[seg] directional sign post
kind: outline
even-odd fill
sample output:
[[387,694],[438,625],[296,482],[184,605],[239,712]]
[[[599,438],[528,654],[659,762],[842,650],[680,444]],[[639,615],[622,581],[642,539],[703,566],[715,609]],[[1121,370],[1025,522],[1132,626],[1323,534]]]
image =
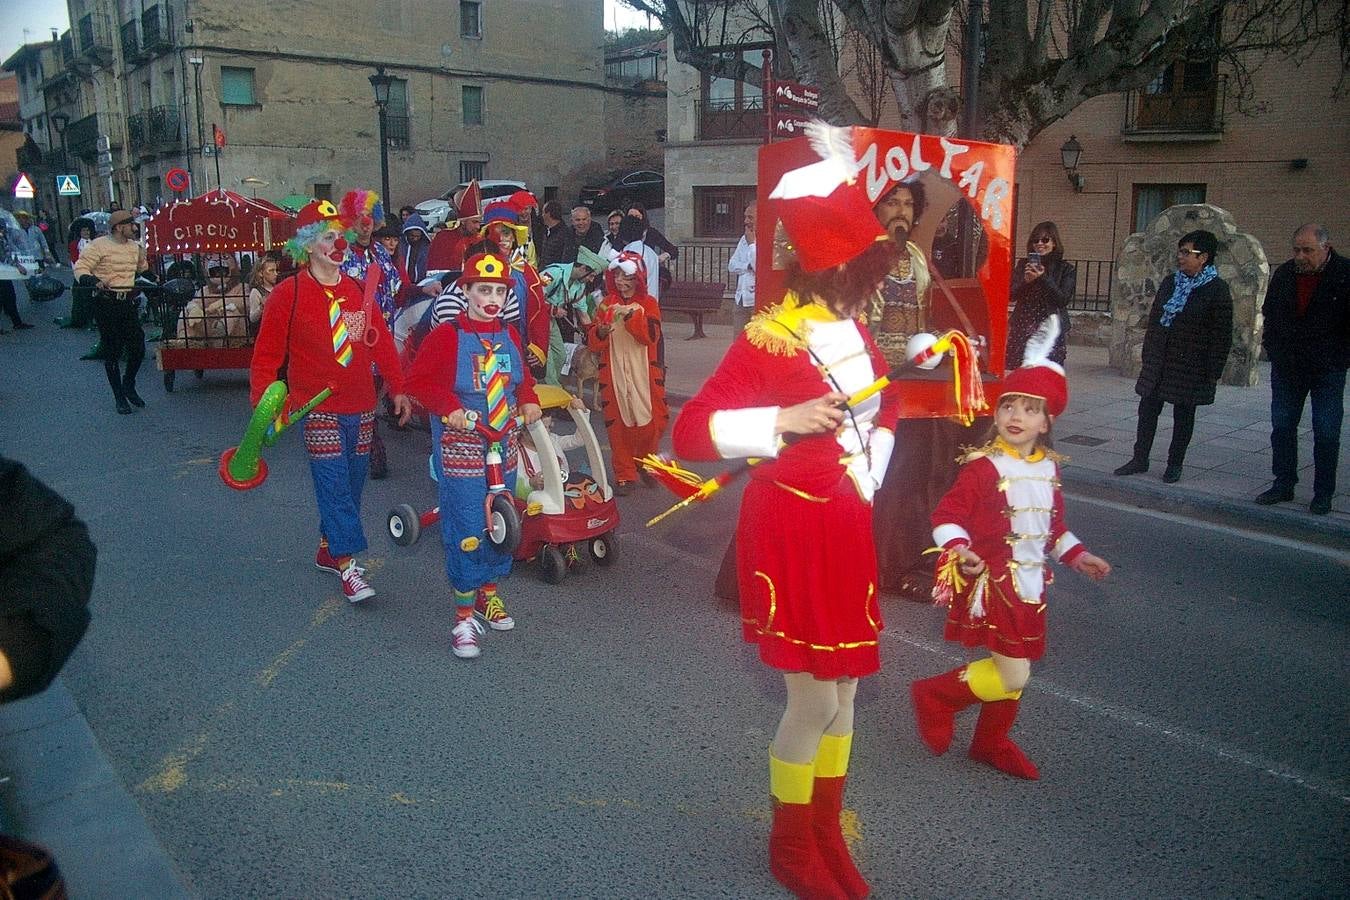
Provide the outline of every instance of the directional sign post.
[[804,134],[804,127],[811,119],[791,112],[776,112],[773,119],[773,137],[788,138],[798,137]]
[[55,180],[59,196],[81,196],[82,193],[80,185],[79,176],[75,174],[62,174],[56,176]]
[[778,80],[774,82],[774,102],[778,105],[813,111],[819,109],[820,94],[819,89],[813,86],[794,81]]

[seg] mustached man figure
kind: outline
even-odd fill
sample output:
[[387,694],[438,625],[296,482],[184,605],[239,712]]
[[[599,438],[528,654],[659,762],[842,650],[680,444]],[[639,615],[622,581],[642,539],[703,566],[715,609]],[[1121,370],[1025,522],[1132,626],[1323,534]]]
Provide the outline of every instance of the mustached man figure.
[[348,246],[337,210],[330,201],[313,201],[298,214],[296,236],[286,244],[286,251],[302,269],[275,286],[266,305],[251,364],[251,405],[256,406],[266,388],[281,376],[288,385],[287,410],[300,407],[327,387],[333,393],[304,419],[304,435],[320,518],[320,540],[315,562],[318,568],[340,575],[345,598],[354,603],[375,596],[354,556],[368,548],[360,518],[361,493],[367,476],[376,397],[372,366],[376,367],[389,388],[395,413],[405,423],[411,411],[392,337],[378,309],[365,308],[362,287],[339,270]]

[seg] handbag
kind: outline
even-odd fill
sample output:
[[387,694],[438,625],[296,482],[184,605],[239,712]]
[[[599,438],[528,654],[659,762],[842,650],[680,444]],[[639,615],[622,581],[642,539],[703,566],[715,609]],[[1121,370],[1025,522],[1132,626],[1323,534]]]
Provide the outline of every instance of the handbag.
[[63,283],[51,276],[40,273],[27,279],[25,286],[30,299],[35,302],[46,302],[60,297],[66,289]]
[[66,900],[67,896],[65,885],[55,861],[43,847],[6,835],[0,835],[0,900],[20,900]]

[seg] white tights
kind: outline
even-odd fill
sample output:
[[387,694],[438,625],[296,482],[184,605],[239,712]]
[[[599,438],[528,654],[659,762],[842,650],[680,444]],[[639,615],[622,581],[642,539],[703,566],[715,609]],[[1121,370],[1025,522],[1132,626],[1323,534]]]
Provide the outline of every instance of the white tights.
[[813,762],[823,734],[846,735],[854,730],[854,701],[858,678],[818,679],[808,673],[785,673],[787,704],[771,746],[772,755],[785,762],[803,764]]

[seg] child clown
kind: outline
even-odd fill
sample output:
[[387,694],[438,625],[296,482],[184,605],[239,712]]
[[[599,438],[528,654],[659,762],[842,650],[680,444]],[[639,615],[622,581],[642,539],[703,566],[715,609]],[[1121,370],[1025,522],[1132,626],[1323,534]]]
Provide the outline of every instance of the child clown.
[[[1018,712],[1022,691],[1029,678],[1031,663],[1045,651],[1046,587],[1052,580],[1047,553],[1079,573],[1100,580],[1110,573],[1110,564],[1091,553],[1065,525],[1057,457],[1042,444],[1054,417],[1063,413],[1069,391],[1062,368],[1028,348],[1028,363],[1006,377],[995,413],[994,434],[990,443],[967,454],[955,483],[930,517],[936,544],[943,548],[934,595],[951,602],[944,636],[970,647],[984,646],[991,656],[934,677],[914,682],[911,690],[921,738],[936,755],[946,752],[952,740],[955,714],[971,704],[982,704],[968,755],[1006,773],[1033,781],[1040,771],[1008,736]],[[1048,340],[1032,338],[1048,350],[1058,332],[1054,322]]]
[[467,259],[459,283],[468,305],[455,321],[433,329],[420,348],[408,380],[408,392],[423,404],[431,416],[447,576],[454,592],[456,617],[450,649],[459,658],[477,658],[484,629],[479,619],[494,630],[507,631],[515,627],[498,593],[498,581],[510,573],[513,559],[484,540],[484,505],[487,494],[486,449],[483,438],[474,430],[469,414],[474,413],[491,429],[509,428],[503,448],[504,482],[508,491],[515,490],[518,432],[509,425],[518,414],[527,425],[541,418],[541,411],[517,331],[501,319],[513,273],[501,258],[484,252]]

